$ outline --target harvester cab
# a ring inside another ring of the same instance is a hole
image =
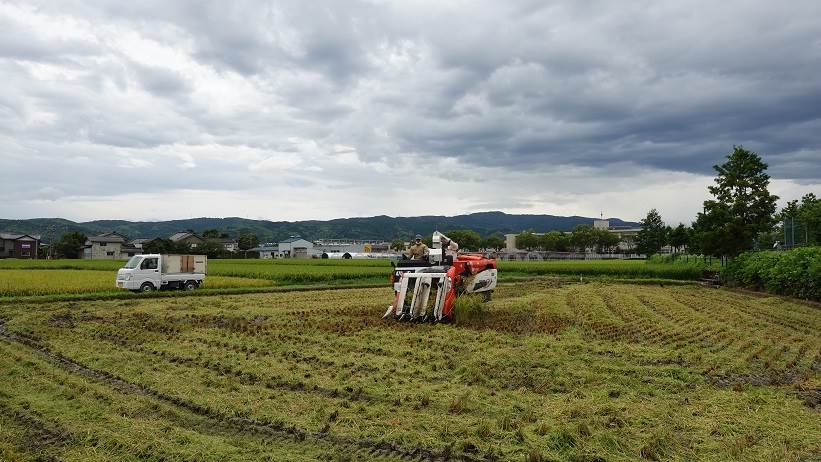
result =
[[[481,293],[488,301],[497,284],[497,268],[495,260],[478,253],[458,253],[458,245],[439,231],[433,233],[432,246],[426,259],[401,259],[394,267],[391,279],[394,290],[394,299],[382,318],[393,317],[401,321],[430,322],[446,322],[453,319],[454,302],[457,297],[466,293]]]

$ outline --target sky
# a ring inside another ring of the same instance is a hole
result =
[[[0,2],[0,218],[62,217],[82,221],[97,219],[146,220],[233,216],[288,221],[363,216],[455,215],[496,209],[510,213],[598,216],[637,220],[656,207],[668,223],[689,223],[700,210],[717,165],[738,145],[759,153],[769,165],[772,192],[781,197],[779,205],[809,192],[821,193],[821,3],[816,0],[766,1],[407,1],[41,1]]]

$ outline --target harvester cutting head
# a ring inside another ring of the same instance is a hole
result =
[[[453,317],[454,302],[457,297],[465,293],[483,293],[487,301],[496,287],[497,279],[496,261],[481,254],[456,254],[454,249],[459,247],[441,233],[435,232],[433,242],[438,248],[431,249],[429,258],[425,260],[402,260],[395,267],[391,279],[394,284],[394,301],[388,308],[383,318],[394,317],[401,321],[434,322],[450,321]],[[450,248],[452,255],[447,255]]]

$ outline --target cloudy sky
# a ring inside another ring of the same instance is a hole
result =
[[[821,190],[821,2],[815,1],[521,1],[517,2],[409,1],[104,1],[0,2],[0,218],[58,216],[76,220],[107,218],[140,220],[216,216],[293,220],[379,215],[457,214],[491,210],[638,219],[655,206],[668,222],[689,222],[706,196],[713,168],[738,143],[761,154],[770,166],[771,190],[785,200]]]

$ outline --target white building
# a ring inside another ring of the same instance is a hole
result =
[[[314,248],[317,254],[342,254],[347,253],[351,254],[368,253],[382,253],[390,251],[390,242],[379,240],[336,239],[319,239],[314,242]]]
[[[293,236],[278,243],[277,256],[281,258],[310,258],[315,255],[314,245],[313,243],[298,236]]]
[[[278,245],[265,244],[260,246],[249,249],[249,251],[255,252],[259,253],[259,259],[271,259],[276,257],[278,252]]]

